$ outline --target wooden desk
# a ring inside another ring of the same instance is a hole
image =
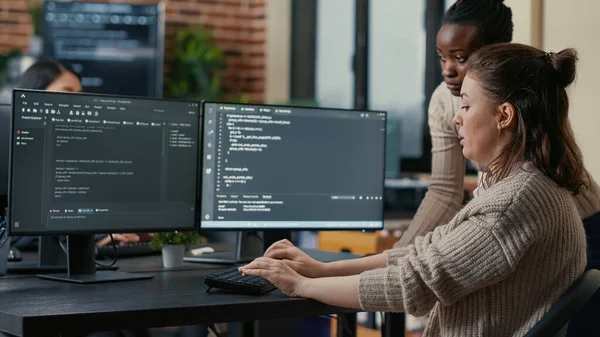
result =
[[[224,267],[216,265],[188,264],[182,270],[165,270],[159,267],[160,259],[156,257],[122,260],[120,271],[152,273],[155,277],[149,280],[83,285],[44,280],[33,276],[16,278],[0,278],[0,331],[19,336],[79,334],[101,331],[172,326],[194,325],[212,323],[315,316],[336,313],[353,313],[357,310],[329,306],[309,299],[289,298],[278,290],[259,296],[236,295],[212,290],[209,294],[203,280],[206,275]],[[349,254],[337,254],[317,252],[317,259],[328,261],[355,257]]]

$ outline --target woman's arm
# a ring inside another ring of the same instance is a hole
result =
[[[274,259],[281,260],[302,276],[313,278],[354,275],[359,274],[366,270],[381,268],[387,266],[387,255],[383,253],[356,259],[331,262],[327,263],[320,262],[314,259],[297,247],[295,247],[291,241],[283,239],[275,243],[265,251],[264,257]]]
[[[301,287],[300,296],[314,299],[327,304],[346,308],[361,309],[358,290],[361,276],[359,275],[354,275],[350,276],[321,278],[315,279],[308,279],[305,284]]]
[[[417,244],[409,246],[405,255],[399,258],[396,265],[391,265],[386,268],[368,271],[362,274],[359,285],[359,299],[362,309],[369,311],[404,312],[419,316],[428,313],[437,302],[447,306],[476,291],[501,281],[513,272],[522,256],[527,250],[533,239],[534,232],[511,233],[492,225],[499,222],[498,218],[486,214],[473,216],[446,233],[441,239],[431,243],[418,239]],[[432,234],[444,229],[444,226],[436,229]],[[505,255],[510,251],[510,256]]]
[[[480,218],[468,220],[455,230],[450,232],[441,240],[435,243],[425,242],[415,246],[411,245],[404,256],[398,259],[397,264],[383,268],[367,271],[358,276],[314,279],[309,279],[302,283],[298,292],[302,296],[308,297],[327,304],[373,311],[394,312],[406,312],[416,315],[423,315],[430,311],[438,301],[445,305],[450,305],[470,293],[500,281],[512,272],[515,266],[508,263],[501,243],[493,232],[483,226],[479,226],[478,222],[486,219]]]
[[[397,264],[364,272],[360,275],[312,279],[301,276],[283,261],[267,258],[260,258],[239,269],[246,275],[256,275],[268,280],[288,295],[308,297],[332,305],[362,309],[367,311],[406,312],[416,315],[423,315],[430,311],[437,302],[450,305],[471,293],[500,281],[512,273],[518,262],[534,239],[521,236],[534,235],[534,231],[506,235],[504,230],[496,232],[490,224],[498,219],[479,215],[465,221],[438,240],[432,241],[417,240],[419,244],[409,246],[405,255],[398,259]],[[512,247],[510,257],[505,254],[508,246]],[[515,246],[515,234],[520,244]],[[434,235],[445,227],[434,230]]]
[[[365,271],[375,269],[387,267],[387,253],[384,252],[379,254],[369,256],[357,259],[336,261],[327,263],[325,265],[324,271],[321,277],[330,277],[343,276],[358,275]]]

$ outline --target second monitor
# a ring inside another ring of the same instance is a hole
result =
[[[94,245],[92,234],[192,230],[196,228],[198,136],[200,115],[198,103],[141,98],[84,94],[47,92],[15,89],[13,93],[9,195],[9,227],[11,235],[68,235],[68,275],[52,275],[43,277],[76,282],[102,282],[119,279],[117,272],[95,273],[93,257]],[[122,275],[126,280],[132,275]]]
[[[302,107],[285,107],[269,105],[252,105],[203,102],[202,170],[202,187],[200,211],[202,230],[217,230],[260,231],[270,229],[297,230],[374,230],[383,228],[383,199],[385,156],[386,112]],[[238,246],[236,259],[247,260]]]

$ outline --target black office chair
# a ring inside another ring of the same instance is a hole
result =
[[[566,336],[567,329],[569,320],[580,311],[592,297],[600,287],[600,270],[592,269],[583,274],[552,306],[549,312],[544,315],[524,337],[562,337]]]

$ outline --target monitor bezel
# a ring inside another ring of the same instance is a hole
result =
[[[198,215],[198,225],[200,230],[225,232],[242,231],[338,231],[362,231],[371,232],[384,229],[384,217],[385,201],[383,200],[381,206],[381,225],[377,227],[277,227],[229,227],[225,228],[207,227],[202,227],[202,220],[201,216],[202,212],[202,199],[203,177],[199,178],[200,187],[198,188],[200,195],[199,199],[200,203],[197,207]],[[204,140],[203,138],[205,125],[204,120],[204,110],[206,104],[227,104],[245,106],[243,105],[251,106],[273,108],[296,108],[323,110],[330,110],[362,113],[360,112],[377,113],[384,113],[384,127],[387,128],[387,111],[381,110],[336,108],[316,106],[278,104],[241,103],[237,102],[223,101],[203,100],[200,105],[201,109],[202,121],[199,143],[199,147],[201,154],[199,157],[199,174],[201,174],[203,166],[204,150]],[[382,164],[382,178],[381,185],[383,191],[385,180],[385,162],[386,138],[384,133],[383,141]]]
[[[9,127],[11,126],[10,124],[12,112],[12,104],[9,102],[1,102],[0,100],[0,107],[2,107],[7,108],[8,114],[9,123]],[[8,196],[9,184],[8,167],[7,168],[7,174],[6,179],[7,177],[6,186],[6,190],[4,191],[0,189],[0,200],[4,197],[7,201]],[[7,156],[8,161],[10,161],[10,145],[9,143],[8,148]],[[4,209],[0,209],[1,214],[0,215],[0,219],[4,214]],[[5,163],[9,166],[9,162]],[[0,165],[2,161],[0,158]],[[1,175],[0,179],[2,179]]]
[[[157,101],[180,102],[178,103],[198,104],[198,115],[197,119],[198,123],[202,123],[202,114],[201,105],[198,101],[169,99],[150,97],[119,95],[91,93],[59,92],[53,92],[41,90],[14,88],[12,94],[10,124],[9,161],[8,174],[9,174],[8,189],[8,208],[7,225],[10,235],[29,236],[47,235],[92,234],[107,234],[112,232],[127,233],[162,232],[187,231],[196,231],[199,227],[198,205],[200,205],[199,197],[201,193],[198,189],[200,183],[198,179],[200,175],[198,165],[196,168],[195,183],[196,189],[195,212],[192,226],[173,227],[151,228],[139,227],[128,229],[127,228],[118,230],[112,229],[103,230],[99,229],[85,230],[61,230],[25,231],[15,230],[12,224],[11,217],[12,205],[13,173],[14,152],[15,140],[13,136],[15,131],[15,98],[22,93],[35,93],[84,96],[103,97]],[[197,160],[201,159],[200,150],[201,142],[198,142]],[[198,128],[198,140],[201,140],[202,132],[201,124]]]

